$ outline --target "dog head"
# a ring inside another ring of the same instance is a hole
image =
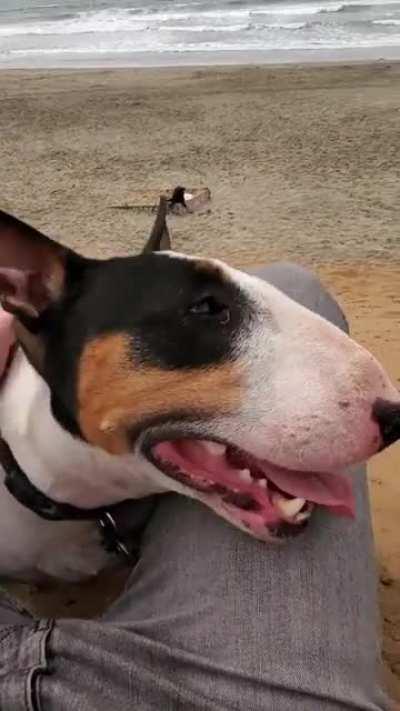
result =
[[[62,428],[88,447],[130,463],[124,474],[132,480],[132,492],[136,477],[148,478],[152,490],[175,491],[199,499],[235,525],[264,540],[301,530],[316,503],[342,514],[353,514],[352,488],[344,472],[348,466],[364,461],[400,436],[400,396],[374,357],[334,326],[293,301],[271,285],[215,260],[189,257],[170,251],[164,200],[145,250],[138,256],[102,260],[86,259],[5,213],[0,213],[0,293],[3,307],[15,315],[17,337],[28,359],[50,388],[52,413]]]

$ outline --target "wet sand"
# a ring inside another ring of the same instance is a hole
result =
[[[400,66],[382,61],[372,65],[349,65],[318,67],[186,69],[0,73],[0,205],[90,255],[124,254],[140,249],[153,217],[143,207],[155,201],[160,191],[181,182],[188,187],[209,186],[214,196],[208,214],[170,218],[175,247],[182,251],[221,257],[238,267],[287,258],[314,268],[336,295],[350,319],[353,335],[380,357],[394,379],[400,382],[400,154],[397,146],[400,127]],[[392,693],[400,700],[400,449],[395,447],[373,460],[369,472],[377,551],[382,573],[381,592],[387,673]],[[101,595],[88,586],[82,591],[73,586],[56,596],[45,591],[34,596],[36,608],[70,615],[94,613],[101,603]],[[128,204],[136,209],[117,209]],[[112,597],[110,586],[105,597]]]

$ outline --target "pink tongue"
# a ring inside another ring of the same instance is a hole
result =
[[[303,498],[311,502],[329,507],[335,513],[350,516],[355,516],[355,503],[351,481],[345,475],[328,473],[310,473],[288,470],[277,467],[266,462],[262,462],[261,467],[267,478],[283,491],[295,497]]]
[[[263,473],[265,477],[283,492],[295,497],[303,498],[313,503],[326,506],[334,513],[351,517],[355,515],[355,505],[351,482],[346,476],[339,474],[313,473],[283,469],[264,460],[257,460],[257,469]],[[215,454],[208,451],[201,441],[191,440],[181,440],[176,442],[164,442],[156,446],[156,451],[161,458],[175,464],[189,475],[206,478],[214,483],[221,482],[226,484],[238,486],[239,490],[251,490],[252,493],[256,492],[256,498],[267,499],[268,495],[253,483],[247,485],[238,479],[238,469],[228,463],[225,454]]]

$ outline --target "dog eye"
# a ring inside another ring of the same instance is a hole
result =
[[[230,319],[230,312],[227,306],[212,296],[207,296],[193,303],[189,308],[189,312],[191,315],[209,318],[215,318],[222,324],[227,324]]]

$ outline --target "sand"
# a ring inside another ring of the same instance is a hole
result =
[[[140,249],[152,219],[147,209],[122,210],[114,206],[152,204],[160,191],[179,183],[191,187],[210,186],[213,198],[209,214],[170,218],[175,247],[186,252],[221,257],[238,267],[287,258],[314,268],[335,293],[349,316],[354,336],[373,351],[387,367],[394,380],[400,381],[400,241],[398,233],[400,214],[400,153],[398,147],[400,124],[400,65],[381,62],[353,65],[187,69],[0,73],[0,205],[89,255],[127,254]],[[381,595],[385,637],[384,648],[388,681],[393,695],[400,701],[400,447],[395,447],[373,460],[369,472],[377,551],[382,573]],[[69,614],[94,612],[92,586],[82,592],[73,587],[56,598],[46,593],[35,596],[36,605]]]

